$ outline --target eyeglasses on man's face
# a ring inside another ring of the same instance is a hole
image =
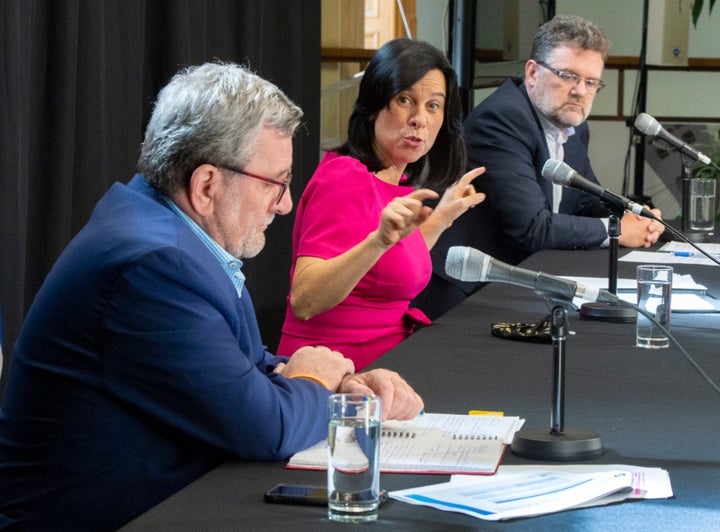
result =
[[[242,175],[268,183],[270,183],[281,187],[275,202],[275,204],[279,204],[290,185],[292,180],[292,172],[288,172],[284,181],[268,178],[253,174],[241,169],[238,169],[227,166],[220,166],[220,168],[224,169],[236,174]]]
[[[560,78],[569,86],[577,87],[581,81],[583,81],[588,91],[592,93],[599,93],[606,85],[606,83],[599,79],[591,78],[583,78],[571,72],[556,69],[544,62],[540,61],[536,61],[537,64],[548,70]]]

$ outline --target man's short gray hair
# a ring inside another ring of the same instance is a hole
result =
[[[243,167],[251,158],[262,127],[270,127],[289,137],[293,136],[300,123],[303,113],[278,87],[238,64],[218,62],[189,67],[177,73],[158,95],[151,118],[147,126],[138,164],[138,169],[148,183],[163,194],[169,195],[187,186],[192,172],[199,166],[206,163],[222,166]]]
[[[574,15],[558,15],[541,26],[534,37],[530,58],[536,61],[546,62],[554,49],[562,45],[601,52],[603,61],[607,59],[610,43],[602,29],[593,22]]]

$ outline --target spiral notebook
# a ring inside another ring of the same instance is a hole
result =
[[[511,443],[515,432],[522,427],[524,420],[517,417],[507,416],[479,416],[427,413],[409,421],[389,421],[382,424],[380,451],[380,469],[384,473],[456,474],[495,474],[502,459],[506,446]],[[328,445],[325,440],[292,456],[286,467],[293,469],[327,469]]]

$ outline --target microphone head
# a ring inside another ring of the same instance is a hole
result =
[[[553,159],[548,159],[545,163],[541,171],[542,176],[556,184],[564,186],[571,186],[572,176],[576,173],[570,166],[563,162]]]
[[[637,117],[634,123],[635,128],[642,133],[652,136],[657,136],[660,132],[662,128],[658,121],[654,118],[646,113],[640,113]]]
[[[478,250],[470,247],[462,246],[453,246],[449,248],[446,258],[445,271],[447,275],[458,280],[468,282],[483,282],[487,281],[487,275],[493,258]]]
[[[445,269],[446,274],[451,277],[457,279],[461,279],[464,271],[469,248],[461,246],[453,246],[449,248],[446,258]]]

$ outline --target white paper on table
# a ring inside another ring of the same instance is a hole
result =
[[[671,298],[671,312],[716,312],[720,311],[717,305],[710,300],[697,293],[688,292],[688,293],[677,292],[673,291]],[[621,299],[630,303],[637,304],[637,294],[634,290],[633,292],[618,292],[617,296]]]
[[[668,472],[662,468],[652,467],[643,467],[624,464],[568,464],[566,465],[553,465],[552,468],[570,472],[589,473],[620,470],[629,471],[633,474],[634,485],[632,493],[626,495],[623,499],[628,498],[658,499],[672,497],[673,493]],[[499,473],[541,470],[547,469],[547,466],[529,465],[508,465],[499,467]],[[451,480],[457,477],[462,477],[462,475],[455,475]]]
[[[511,444],[515,433],[524,424],[524,420],[516,416],[480,416],[426,413],[411,420],[400,421],[392,420],[382,423],[380,450],[380,472],[421,472],[429,474],[449,474],[453,473],[478,474],[495,474],[507,445]],[[291,469],[327,469],[328,445],[327,439],[292,455],[286,466]],[[344,466],[349,469],[364,465],[359,461]]]
[[[674,273],[672,285],[674,291],[681,290],[706,292],[707,287],[694,281],[691,275],[687,274],[680,274]],[[570,276],[562,276],[563,278],[572,280],[589,287],[608,290],[608,281],[607,277],[592,277]],[[617,278],[617,290],[637,290],[637,280],[629,278]]]
[[[662,247],[658,250],[661,252],[671,252],[675,251],[686,252],[696,252],[695,248],[689,243],[677,241],[669,241],[662,245]],[[720,255],[720,243],[696,243],[697,246],[704,251],[712,255]]]
[[[706,296],[706,286],[695,282],[690,274],[673,274],[673,292],[671,300],[671,310],[677,312],[719,312],[720,308]],[[637,304],[637,280],[626,278],[618,278],[617,283],[617,294],[619,298],[630,303]],[[608,278],[564,276],[563,277],[589,287],[606,290],[608,289]],[[573,298],[573,304],[578,308],[586,301],[580,298]]]
[[[718,266],[715,262],[694,250],[694,256],[687,257],[683,256],[677,256],[670,252],[654,252],[633,250],[617,260],[624,262],[630,262],[650,264],[675,264],[698,265]],[[717,255],[710,253],[714,256]]]
[[[672,496],[668,473],[658,468],[641,468],[623,465],[581,466],[501,466],[497,474],[491,477],[472,477],[465,475],[454,475],[450,482],[422,487],[390,492],[390,497],[412,504],[430,506],[441,510],[458,512],[491,521],[540,515],[575,508],[602,505],[630,498],[663,498]]]

